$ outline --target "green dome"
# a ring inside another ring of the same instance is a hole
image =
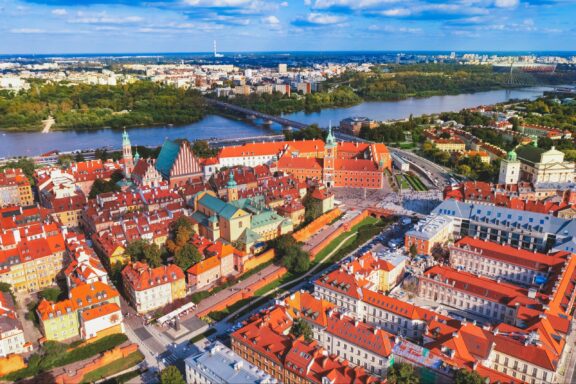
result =
[[[237,186],[237,184],[235,180],[234,179],[234,174],[232,170],[230,172],[229,181],[227,183],[227,187],[229,188],[233,188]]]
[[[517,159],[517,153],[513,150],[511,150],[508,154],[507,159],[510,161],[516,161]]]

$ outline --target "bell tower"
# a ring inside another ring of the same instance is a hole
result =
[[[323,181],[326,187],[333,187],[334,181],[335,161],[337,154],[337,144],[332,131],[331,121],[330,123],[328,133],[325,144],[323,164]]]
[[[234,179],[234,174],[233,170],[230,170],[229,180],[227,183],[227,196],[228,202],[230,202],[238,200],[238,189],[236,181]]]
[[[127,132],[125,129],[122,136],[123,140],[122,143],[122,147],[124,166],[124,172],[126,178],[130,178],[132,171],[134,167],[134,160],[132,154],[131,143]]]

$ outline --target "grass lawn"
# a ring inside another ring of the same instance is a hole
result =
[[[396,175],[396,178],[397,182],[402,190],[406,189],[410,189],[410,186],[407,181],[404,175]]]
[[[38,376],[41,372],[46,372],[54,368],[63,366],[95,356],[103,352],[111,349],[123,343],[129,338],[124,334],[112,334],[94,342],[68,350],[58,348],[58,353],[47,349],[47,345],[55,342],[48,342],[41,348],[45,351],[40,351],[32,355],[29,359],[30,362],[28,367],[10,373],[2,377],[2,380],[9,381],[17,381],[32,376]]]
[[[96,381],[123,371],[127,369],[136,365],[144,359],[143,355],[140,351],[136,351],[124,358],[113,362],[107,365],[97,369],[85,375],[82,382],[87,383],[94,382]]]
[[[418,191],[427,191],[428,189],[418,177],[414,175],[405,175],[405,177],[408,181],[414,190]]]

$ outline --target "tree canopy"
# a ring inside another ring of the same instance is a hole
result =
[[[177,367],[172,365],[167,367],[160,372],[160,384],[187,384]]]
[[[162,261],[161,250],[156,243],[150,243],[143,239],[139,239],[132,242],[127,245],[126,249],[126,253],[131,257],[132,261],[142,261],[147,263],[150,267],[154,268],[158,267],[162,265]]]
[[[304,320],[299,318],[294,321],[292,326],[290,330],[290,334],[297,338],[303,336],[306,342],[311,342],[313,339],[313,331],[309,324]]]
[[[273,242],[273,247],[275,248],[277,260],[278,258],[283,266],[287,268],[290,272],[298,274],[306,272],[310,267],[310,258],[308,253],[302,249],[301,244],[295,242],[295,241],[291,235],[282,235]]]
[[[406,363],[394,363],[388,370],[387,379],[390,384],[419,384],[419,378],[416,374],[414,370],[413,366]]]
[[[138,81],[133,83],[113,86],[88,84],[71,85],[65,82],[55,83],[36,83],[28,90],[17,92],[0,92],[0,129],[41,130],[43,121],[52,115],[56,121],[52,129],[96,129],[106,127],[119,128],[127,126],[137,126],[157,124],[183,124],[197,121],[203,117],[203,100],[199,91],[168,86],[149,81]]]

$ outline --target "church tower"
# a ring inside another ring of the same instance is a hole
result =
[[[229,179],[227,183],[227,198],[228,202],[237,201],[238,199],[238,189],[236,181],[234,179],[234,175],[233,170],[230,170]]]
[[[334,187],[334,181],[335,161],[337,154],[337,144],[332,132],[332,127],[330,122],[328,134],[325,144],[323,164],[323,181],[326,187]]]
[[[501,184],[517,184],[519,180],[521,163],[517,158],[517,153],[512,149],[508,154],[506,159],[503,159],[500,164],[500,167],[498,183]]]
[[[122,147],[124,166],[124,172],[126,178],[130,178],[132,171],[134,167],[134,160],[132,154],[131,143],[128,135],[126,131],[124,130],[122,138],[123,138]]]

